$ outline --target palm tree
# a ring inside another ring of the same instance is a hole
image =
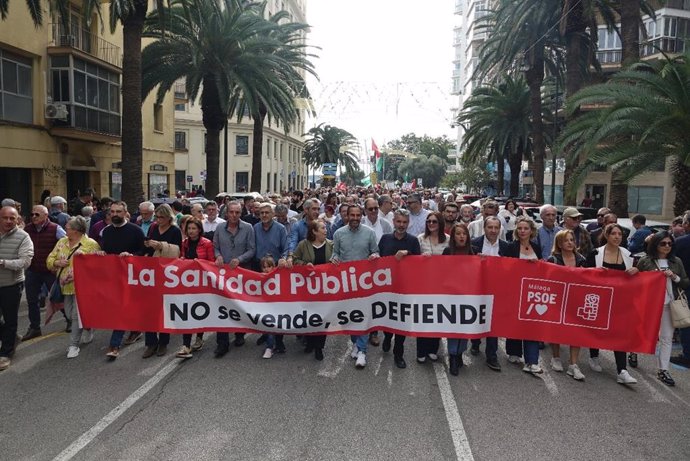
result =
[[[530,119],[530,90],[522,77],[515,78],[510,75],[503,75],[501,83],[477,88],[465,103],[458,117],[458,123],[467,127],[463,141],[463,161],[476,164],[486,159],[487,151],[497,155],[498,177],[498,193],[503,194],[503,154],[507,153],[511,174],[510,196],[517,196],[519,192],[519,176],[521,169],[521,163],[530,143],[531,124]]]
[[[41,26],[43,18],[42,3],[40,0],[26,0],[26,6],[36,27]],[[8,16],[9,10],[9,0],[0,0],[0,20],[6,20]]]
[[[295,68],[286,58],[285,43],[276,38],[284,38],[277,30],[283,25],[264,19],[256,5],[232,0],[177,0],[161,13],[167,17],[160,22],[157,11],[147,19],[144,37],[163,37],[149,45],[143,50],[144,62],[143,91],[146,95],[158,85],[157,97],[160,102],[178,79],[185,78],[186,92],[195,101],[200,91],[204,126],[207,132],[207,193],[213,196],[219,192],[220,133],[232,113],[242,113],[244,107],[248,107],[250,113],[261,105],[281,120],[290,121],[295,119],[294,97],[296,85],[305,83]],[[261,142],[254,141],[254,150],[259,149],[258,157],[261,162]],[[261,186],[255,186],[253,173],[252,190],[258,190]],[[299,53],[299,46],[289,52]],[[311,70],[311,64],[303,64]]]
[[[489,37],[482,45],[478,70],[478,76],[488,76],[501,74],[519,69],[524,71],[530,97],[529,102],[531,121],[531,136],[534,171],[535,198],[539,203],[543,202],[545,146],[541,90],[547,67],[552,74],[558,71],[556,64],[551,58],[560,51],[558,47],[561,39],[554,26],[559,21],[562,3],[558,0],[526,0],[522,1],[500,0],[497,9],[479,20],[476,26],[479,31],[484,30],[490,31]]]
[[[320,167],[327,163],[334,163],[344,168],[351,175],[352,171],[360,170],[357,155],[351,150],[359,145],[354,135],[343,129],[322,123],[310,130],[304,135],[308,137],[305,143],[304,160],[307,165],[315,168]]]
[[[587,174],[599,166],[610,166],[615,169],[621,180],[626,182],[656,166],[668,156],[674,160],[673,174],[676,193],[673,212],[677,215],[690,208],[690,97],[690,54],[673,58],[668,57],[658,62],[642,62],[634,64],[628,69],[615,74],[608,83],[588,87],[575,94],[567,104],[567,112],[572,113],[585,106],[592,107],[568,125],[562,134],[559,145],[571,147],[569,155],[587,159],[576,170],[568,185],[569,190],[575,190],[584,180]]]

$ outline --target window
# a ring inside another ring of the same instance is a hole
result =
[[[187,133],[184,131],[175,131],[175,150],[187,150],[187,146],[186,137]]]
[[[249,173],[247,172],[236,172],[235,183],[236,192],[248,192]]]
[[[279,151],[280,154],[279,155],[281,163],[283,160],[283,146],[284,148],[282,141],[280,144]]]
[[[51,56],[50,61],[50,79],[49,86],[51,90],[53,101],[65,104],[68,110],[68,116],[66,121],[54,121],[55,124],[120,136],[121,123],[120,108],[120,92],[119,75],[75,57],[65,56]],[[70,88],[70,78],[72,84]]]
[[[33,123],[32,73],[32,60],[0,49],[0,119],[18,122]]]
[[[269,173],[267,173],[266,181],[267,180],[266,186],[266,190],[270,191],[271,190],[270,186],[270,182],[271,174]]]
[[[238,135],[236,137],[236,155],[248,155],[249,153],[248,142],[248,136]]]
[[[267,154],[267,158],[271,159],[270,158],[270,153],[271,143],[271,139],[269,138],[267,138],[266,150]]]
[[[184,103],[178,104],[180,103],[176,103],[174,107],[174,110],[177,111],[182,111],[182,112],[186,111],[186,104]]]
[[[185,190],[187,189],[186,184],[186,170],[175,170],[175,189],[176,191]]]
[[[204,134],[204,139],[203,146],[204,146],[202,154],[205,155],[206,153],[207,148],[208,136],[206,132]]]
[[[121,172],[110,172],[110,197],[116,200],[121,200],[122,177]]]
[[[629,212],[658,215],[662,214],[663,194],[663,187],[637,186],[628,186],[628,208]]]
[[[154,103],[153,109],[154,123],[154,131],[159,132],[163,132],[163,106],[160,104]]]
[[[274,139],[273,148],[274,159],[277,159],[278,157],[278,141]]]
[[[166,189],[168,189],[168,176],[164,174],[149,174],[149,197],[154,198],[159,196],[159,194],[163,194]]]
[[[279,194],[281,191],[282,190],[278,188],[277,173],[274,173],[273,176],[273,186]]]

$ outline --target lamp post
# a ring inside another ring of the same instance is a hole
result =
[[[556,154],[554,147],[558,133],[558,108],[559,86],[560,64],[560,56],[557,51],[556,56],[555,90],[554,107],[554,131],[552,144],[551,148],[552,158],[551,187],[551,204],[555,206],[556,169],[557,165]]]

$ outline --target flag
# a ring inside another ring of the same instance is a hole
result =
[[[374,140],[372,138],[372,150],[374,151],[375,155],[375,169],[377,172],[382,171],[383,164],[383,160],[381,154],[381,153]]]

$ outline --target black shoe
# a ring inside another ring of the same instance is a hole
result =
[[[214,351],[214,357],[216,358],[220,358],[227,354],[229,350],[229,346],[224,346],[218,345]]]
[[[387,336],[385,336],[383,341],[382,344],[382,351],[385,352],[389,352],[391,348],[391,337]]]
[[[25,341],[33,339],[42,335],[41,329],[40,328],[36,329],[29,328],[26,333],[21,339],[21,341]]]
[[[46,298],[44,297],[40,297],[38,301],[39,308],[42,309],[46,307]]]
[[[322,361],[324,357],[323,352],[324,351],[320,348],[315,348],[314,351],[314,356],[317,361]]]
[[[304,352],[305,354],[309,354],[313,352],[314,352],[315,348],[313,346],[309,345],[310,346],[305,347]]]
[[[245,344],[245,340],[243,336],[236,336],[233,342],[233,343],[235,347],[240,347],[244,345]]]
[[[638,358],[636,353],[632,353],[628,354],[628,364],[633,368],[637,368],[638,366]]]
[[[286,349],[284,345],[276,345],[276,346],[273,351],[275,355],[276,354],[282,354],[286,353]]]
[[[257,345],[261,345],[265,343],[268,335],[264,334],[260,335],[256,342]]]
[[[402,358],[395,358],[394,361],[397,368],[403,369],[407,367],[405,360]]]
[[[501,367],[499,363],[496,359],[490,359],[486,361],[488,367],[493,370],[496,371],[500,372],[501,371]]]
[[[460,363],[459,362],[459,356],[457,355],[450,355],[449,358],[449,371],[451,375],[456,376],[459,374]]]
[[[480,354],[480,352],[479,345],[475,345],[473,344],[470,349],[470,351],[471,355],[476,356]]]
[[[670,358],[670,362],[676,365],[682,366],[688,368],[690,368],[690,359],[689,359],[682,355],[678,355],[680,356],[674,356]]]
[[[657,378],[662,382],[668,386],[675,386],[675,382],[673,378],[670,375],[667,370],[659,370],[657,374]]]
[[[545,348],[545,343],[543,342],[539,342],[539,346],[538,344],[539,350],[544,350]]]
[[[70,320],[66,320],[66,325],[65,332],[70,333],[72,330],[72,321]]]

